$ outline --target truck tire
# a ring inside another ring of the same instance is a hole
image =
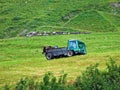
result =
[[[53,59],[53,55],[51,53],[47,53],[46,56],[47,61],[48,60]]]
[[[69,57],[74,55],[74,52],[72,51],[68,51],[67,54],[68,58]]]

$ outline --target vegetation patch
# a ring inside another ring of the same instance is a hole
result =
[[[118,23],[120,23],[120,19],[119,15],[120,13],[119,0],[105,0],[107,1],[101,0],[94,0],[94,2],[91,0],[84,0],[80,1],[78,0],[70,1],[60,0],[62,1],[54,0],[55,1],[49,0],[40,0],[42,1],[34,0],[36,1],[29,0],[23,1],[25,0],[18,1],[20,0],[7,0],[6,2],[3,0],[1,0],[0,7],[1,7],[0,14],[0,29],[1,35],[0,33],[0,38],[7,38],[12,37],[19,36],[19,32],[20,33],[25,29],[29,30],[28,31],[28,32],[35,31],[40,31],[38,32],[45,31],[52,31],[52,32],[60,30],[58,31],[62,31],[64,30],[69,31],[76,31],[74,30],[80,31],[81,29],[95,32],[98,32],[119,31],[119,28],[120,30]],[[14,28],[14,32],[8,31],[8,27],[17,27],[17,30]],[[57,29],[53,27],[61,27],[61,29]],[[96,13],[99,12],[99,11],[103,13],[102,16],[100,13]],[[50,26],[53,28],[48,28]],[[45,28],[40,28],[42,27],[47,27]],[[117,19],[117,23],[115,22]],[[110,18],[108,17],[111,16]],[[71,28],[73,29],[68,29]]]
[[[28,78],[22,79],[17,83],[16,84],[13,89],[11,89],[9,85],[5,85],[4,90],[11,90],[15,89],[16,90],[119,90],[120,88],[120,66],[115,63],[115,61],[111,60],[109,64],[108,62],[106,65],[107,67],[105,71],[100,71],[102,70],[98,69],[98,64],[93,65],[88,67],[87,68],[82,74],[82,75],[77,77],[75,81],[74,80],[71,82],[67,82],[67,74],[64,74],[64,73],[60,76],[58,78],[53,75],[53,74],[49,72],[45,74],[42,81],[41,82],[37,81],[37,83],[34,79],[30,79]]]

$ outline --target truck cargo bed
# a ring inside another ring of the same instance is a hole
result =
[[[67,55],[67,51],[68,51],[66,47],[62,47],[64,48],[56,48],[48,50],[46,53],[50,53],[54,56],[56,56]]]

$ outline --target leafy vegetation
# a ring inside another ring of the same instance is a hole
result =
[[[111,60],[111,62],[107,64],[107,70],[103,71],[99,70],[98,68],[98,64],[97,64],[87,67],[86,71],[83,72],[81,76],[76,78],[76,80],[68,84],[67,81],[67,74],[64,74],[59,77],[57,81],[57,79],[53,74],[49,72],[44,75],[43,80],[42,82],[36,82],[35,80],[26,78],[25,79],[21,79],[16,85],[15,90],[119,90],[120,88],[120,66],[119,66],[114,62],[116,61]],[[5,88],[5,90],[10,90],[8,85],[6,85]]]
[[[63,30],[73,31],[77,30],[78,31],[84,30],[91,31],[98,31],[96,32],[103,31],[119,31],[120,15],[119,16],[120,13],[119,0],[94,0],[94,2],[91,0],[74,0],[74,2],[70,0],[33,0],[1,0],[0,3],[0,38],[7,38],[11,37],[20,36],[18,35],[26,30],[25,34],[26,33],[32,31],[65,31]],[[71,28],[73,29],[69,30],[71,26]],[[100,12],[102,13],[97,13]]]
[[[82,77],[78,77],[77,79],[78,79],[76,83],[76,87],[77,86],[83,90],[110,90],[119,89],[120,87],[119,83],[120,84],[119,80],[120,80],[119,76],[120,78],[120,66],[118,66],[114,63],[116,62],[111,60],[110,64],[107,63],[107,71],[103,71],[101,72],[98,68],[98,64],[96,64],[93,66],[88,67],[86,71],[83,73]]]

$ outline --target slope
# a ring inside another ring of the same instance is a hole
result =
[[[69,80],[73,79],[77,76],[88,66],[92,64],[99,63],[100,63],[100,69],[104,69],[106,68],[105,65],[106,61],[110,59],[111,58],[117,61],[117,65],[118,63],[120,66],[120,42],[118,38],[120,38],[120,32],[98,32],[100,33],[95,33],[84,35],[85,34],[79,35],[63,35],[53,36],[33,37],[29,37],[31,38],[25,37],[19,37],[7,39],[0,39],[0,87],[6,84],[14,84],[21,78],[28,77],[32,77],[36,79],[42,79],[42,78],[45,73],[46,72],[50,71],[54,73],[55,75],[59,76],[62,71],[64,70],[69,76],[68,75]],[[47,61],[45,57],[42,53],[43,46],[49,46],[49,45],[53,46],[58,45],[58,47],[67,47],[67,41],[70,39],[76,39],[81,40],[86,43],[87,53],[86,55],[78,55],[71,57],[66,57],[50,60],[52,61]]]
[[[89,13],[89,11],[97,11],[107,12],[113,15],[115,12],[118,16],[120,13],[120,7],[119,0],[94,0],[94,2],[91,0],[74,0],[74,2],[71,0],[33,0],[0,0],[0,38],[7,38],[17,36],[22,32],[25,31],[25,33],[32,31],[63,31],[65,30],[72,31],[76,30],[75,26],[71,27],[72,28],[71,30],[69,26],[72,24],[65,26],[64,25],[64,24],[74,17],[79,14],[85,15],[86,17],[86,11],[88,15],[93,14],[91,12]],[[101,32],[102,31],[109,31],[109,29],[105,30],[106,27],[107,29],[109,25],[111,26],[108,28],[115,28],[109,24],[109,22],[105,21],[108,24],[102,23],[98,26],[100,27],[95,26],[95,28],[99,28]],[[84,25],[82,26],[76,29],[78,30],[86,30],[86,28],[84,28]],[[94,20],[89,21],[89,18],[88,20],[86,19],[87,20],[83,23],[86,25],[89,23],[87,22],[94,22]],[[90,31],[96,31],[97,29],[95,30],[91,25]],[[95,17],[99,14],[92,12],[94,13],[93,17]],[[101,22],[100,18],[98,18],[97,22]],[[117,17],[119,20],[119,17],[115,16],[114,15],[115,19]],[[78,21],[74,21],[74,23],[78,23]],[[50,26],[55,26],[52,28],[48,27]],[[79,22],[80,25],[83,22]],[[61,28],[55,28],[56,26]],[[111,23],[113,22],[111,21],[110,21]],[[79,17],[78,20],[80,17],[79,15]],[[104,28],[102,27],[105,26]],[[109,14],[108,15],[109,17]]]
[[[98,31],[96,32],[105,31],[117,31],[117,28],[116,23],[112,23],[111,19],[107,18],[103,15],[100,15],[102,14],[98,12],[100,11],[86,11],[88,12],[81,13],[75,18],[71,20],[64,25],[67,27],[73,27],[77,29],[81,28],[81,29],[85,30],[83,29],[90,31]],[[114,19],[114,15],[112,18]],[[109,13],[108,16],[110,16]],[[104,15],[104,12],[103,13]]]

